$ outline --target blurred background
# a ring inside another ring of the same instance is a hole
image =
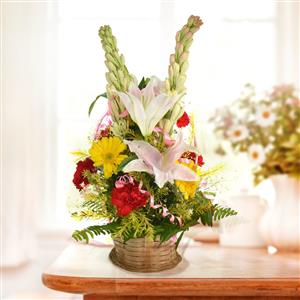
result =
[[[40,275],[44,269],[61,251],[68,243],[72,230],[79,226],[70,219],[66,204],[72,197],[72,178],[75,166],[70,151],[86,148],[88,135],[107,108],[99,102],[90,119],[87,112],[89,105],[95,97],[106,90],[104,56],[98,36],[99,25],[110,24],[118,40],[119,50],[125,55],[127,67],[138,77],[156,75],[162,79],[166,78],[169,56],[175,45],[175,34],[185,23],[189,15],[200,15],[205,24],[196,35],[191,51],[187,83],[187,96],[188,110],[195,113],[203,154],[209,162],[217,159],[212,153],[215,143],[207,121],[216,108],[230,103],[238,97],[244,84],[250,82],[259,90],[264,91],[279,83],[290,83],[299,88],[299,1],[237,1],[162,0],[56,1],[1,1],[1,38],[2,172],[1,243],[2,297],[6,299],[66,298],[71,296],[48,292],[42,285]],[[238,157],[230,166],[223,186],[227,193],[235,183],[235,188],[252,188],[249,167],[244,159]],[[264,190],[264,196],[271,202],[273,189],[267,182],[256,191]]]

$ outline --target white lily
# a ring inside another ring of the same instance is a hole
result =
[[[144,141],[134,140],[136,141],[124,141],[129,147],[130,151],[135,153],[139,158],[130,162],[123,169],[124,172],[146,172],[154,175],[156,184],[161,188],[167,182],[173,183],[174,180],[191,181],[198,181],[199,179],[198,175],[193,171],[187,167],[177,162],[184,152],[189,151],[198,152],[198,150],[194,147],[184,143],[182,134],[180,134],[175,144],[169,148],[164,153],[160,153],[155,147]]]
[[[120,99],[126,108],[132,119],[136,123],[140,129],[143,136],[147,136],[151,134],[153,130],[158,123],[163,117],[174,105],[182,96],[182,94],[169,94],[163,91],[164,83],[157,78],[153,76],[146,87],[142,90],[139,89],[136,83],[131,83],[128,93],[120,92],[115,92],[119,95]]]

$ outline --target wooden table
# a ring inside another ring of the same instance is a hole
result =
[[[107,257],[112,247],[108,246],[77,244],[71,244],[45,272],[42,276],[43,283],[48,287],[55,290],[71,293],[78,293],[83,294],[85,300],[94,300],[98,299],[109,300],[124,299],[128,300],[135,299],[189,300],[202,299],[289,299],[300,299],[300,276],[299,253],[285,254],[281,253],[269,254],[267,249],[224,248],[213,244],[200,244],[192,243],[186,247],[182,247],[178,250],[184,257],[182,263],[172,270],[156,273],[145,274],[128,272],[113,265]]]

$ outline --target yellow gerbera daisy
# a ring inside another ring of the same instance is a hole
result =
[[[176,180],[175,183],[186,200],[195,196],[196,190],[198,189],[200,181],[186,181]],[[197,173],[197,166],[191,159],[189,163],[185,163],[181,162],[179,162]]]
[[[116,137],[103,137],[102,139],[93,142],[92,146],[89,151],[89,153],[96,167],[103,166],[104,174],[104,178],[111,178],[112,174],[117,172],[117,169],[120,164],[128,155],[119,154],[126,149],[126,145],[122,142],[120,138]]]

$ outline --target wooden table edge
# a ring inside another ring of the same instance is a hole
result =
[[[58,275],[43,273],[42,278],[43,284],[49,288],[63,292],[85,294],[112,295],[119,296],[117,295],[166,296],[170,295],[170,289],[174,296],[245,296],[300,296],[300,278],[231,278],[139,278],[106,278],[84,277],[77,277]]]

